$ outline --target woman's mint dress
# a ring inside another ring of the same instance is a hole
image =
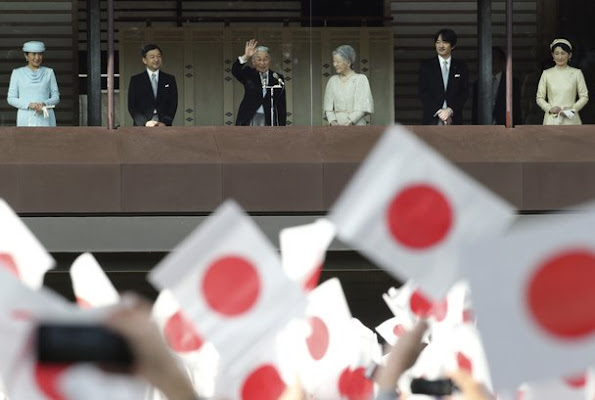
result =
[[[49,105],[57,105],[60,100],[60,96],[56,79],[53,69],[41,66],[38,70],[34,70],[26,66],[12,70],[7,98],[8,103],[12,106],[18,108],[17,119],[17,126],[56,126],[56,121],[55,114],[53,109],[48,109],[48,118],[45,118],[43,113],[37,113],[28,107],[31,102],[40,102]]]

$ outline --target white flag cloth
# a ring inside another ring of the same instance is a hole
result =
[[[595,314],[593,310],[595,274],[595,240],[592,228],[595,224],[595,213],[557,215],[556,219],[546,218],[515,230],[500,238],[476,244],[470,248],[464,261],[464,268],[469,277],[475,310],[496,390],[501,388],[514,389],[522,382],[540,380],[571,374],[584,369],[593,362],[595,351]]]
[[[282,263],[283,267],[289,278],[300,282],[303,288],[307,290],[313,289],[318,283],[326,252],[335,234],[335,227],[328,219],[321,218],[314,223],[281,229],[279,236]]]
[[[303,291],[283,273],[277,253],[256,225],[235,202],[228,200],[222,205],[156,267],[149,273],[149,280],[159,289],[169,289],[180,305],[197,326],[202,336],[213,343],[220,354],[222,363],[226,365],[238,362],[246,349],[271,337],[294,316],[302,315],[305,307],[305,297]]]
[[[55,262],[43,246],[8,205],[4,200],[0,199],[0,266],[14,274],[29,287],[36,289],[42,286],[45,272],[53,267]]]
[[[70,269],[70,275],[76,300],[81,308],[92,308],[105,306],[109,306],[119,303],[120,296],[107,276],[92,254],[88,253],[83,253],[74,261]]]
[[[430,297],[441,298],[460,276],[457,266],[460,248],[482,236],[487,236],[501,231],[508,226],[514,216],[512,207],[459,170],[421,140],[399,125],[389,129],[381,138],[333,207],[329,219],[336,225],[338,237],[401,280],[414,279]]]

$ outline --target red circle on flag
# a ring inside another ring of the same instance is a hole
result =
[[[46,364],[36,363],[34,372],[36,381],[39,388],[46,396],[52,400],[60,400],[65,399],[59,388],[60,380],[61,377],[65,371],[69,366],[69,364]]]
[[[465,323],[473,323],[475,320],[475,316],[473,310],[469,309],[464,309],[463,312],[462,317],[462,321]]]
[[[254,370],[245,380],[242,386],[241,393],[242,400],[278,400],[285,390],[286,386],[282,380],[277,370],[273,365],[266,364]]]
[[[320,279],[321,274],[323,266],[321,262],[314,270],[313,270],[307,278],[303,285],[303,289],[307,292],[311,291],[312,290],[317,286]]]
[[[417,289],[411,296],[409,301],[410,305],[409,305],[412,312],[419,317],[426,318],[430,316],[433,307],[433,303],[424,295]]]
[[[372,398],[373,394],[373,382],[365,377],[365,371],[363,367],[359,367],[354,370],[348,368],[344,369],[339,378],[338,385],[339,392],[341,396],[350,400],[368,400]]]
[[[93,308],[93,307],[90,302],[81,297],[76,297],[76,301],[78,305],[81,309],[89,309]]]
[[[20,279],[20,275],[15,261],[11,254],[5,253],[0,253],[0,266],[2,266],[8,271],[18,278]]]
[[[464,353],[460,352],[456,352],[456,356],[458,368],[465,371],[471,375],[473,374],[473,365],[471,359],[467,357]]]
[[[193,324],[192,324],[181,310],[171,316],[167,321],[164,327],[164,335],[171,349],[177,352],[189,352],[199,350],[203,343],[203,341],[194,328]]]
[[[256,302],[260,294],[261,288],[261,284],[257,268],[250,262],[243,258],[235,256],[229,256],[220,258],[209,266],[204,275],[201,289],[207,303],[213,310],[229,317],[234,317],[244,313],[251,309]]]
[[[568,386],[573,387],[571,388],[577,389],[584,388],[586,385],[587,381],[587,377],[586,373],[583,373],[576,376],[568,377],[564,378],[564,380]]]
[[[453,211],[447,198],[442,192],[427,184],[417,184],[406,187],[396,194],[388,207],[387,220],[389,230],[394,239],[402,245],[413,249],[422,250],[436,245],[445,239],[453,224]]]
[[[595,310],[592,306],[595,301],[595,291],[593,291],[593,282],[595,282],[595,254],[588,250],[576,249],[563,252],[550,258],[536,267],[528,282],[526,293],[526,301],[531,314],[539,326],[551,335],[564,339],[575,339],[591,334],[595,328]]]
[[[307,344],[309,352],[313,359],[318,361],[323,358],[326,353],[328,349],[330,336],[329,331],[326,325],[323,320],[318,317],[309,317],[309,323],[311,327],[311,333],[307,340]]]

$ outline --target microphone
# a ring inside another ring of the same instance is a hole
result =
[[[283,86],[284,86],[284,82],[279,75],[275,72],[273,72],[273,77],[278,80],[279,83]]]

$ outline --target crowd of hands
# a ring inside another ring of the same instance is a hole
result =
[[[133,294],[127,294],[111,316],[107,320],[108,327],[123,336],[129,344],[134,356],[133,373],[139,375],[156,388],[169,400],[197,400],[192,384],[178,359],[169,349],[156,324],[151,318],[152,303]],[[390,351],[385,365],[378,367],[372,377],[378,386],[379,392],[391,393],[397,398],[397,381],[406,371],[413,366],[424,347],[422,338],[429,325],[422,320],[411,330],[404,334]],[[448,375],[459,391],[451,397],[445,397],[466,400],[491,400],[496,399],[486,388],[464,370],[451,371]],[[286,400],[310,400],[297,382],[286,390],[281,399]],[[402,394],[401,399],[407,398]]]

